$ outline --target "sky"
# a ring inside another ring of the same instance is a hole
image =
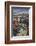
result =
[[[13,12],[13,15],[21,14],[25,13],[23,14],[28,13],[29,15],[29,8],[23,7],[14,7],[12,8]]]

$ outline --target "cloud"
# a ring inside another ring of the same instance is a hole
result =
[[[25,14],[29,13],[29,8],[22,8],[18,7],[20,8],[16,7],[15,9],[15,7],[11,10],[13,10],[13,15],[22,14],[24,13]]]

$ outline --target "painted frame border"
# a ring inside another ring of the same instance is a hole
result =
[[[5,44],[11,44],[15,43],[13,44],[20,43],[32,43],[33,42],[34,44],[35,40],[35,3],[33,2],[34,3],[30,2],[16,2],[6,1],[5,4]],[[32,20],[32,32],[33,30],[32,35],[33,35],[32,38],[34,39],[30,40],[21,40],[11,41],[10,38],[10,15],[9,10],[10,12],[9,7],[11,5],[27,5],[31,6],[31,4],[33,8],[31,9],[33,9],[32,13],[33,11]]]

